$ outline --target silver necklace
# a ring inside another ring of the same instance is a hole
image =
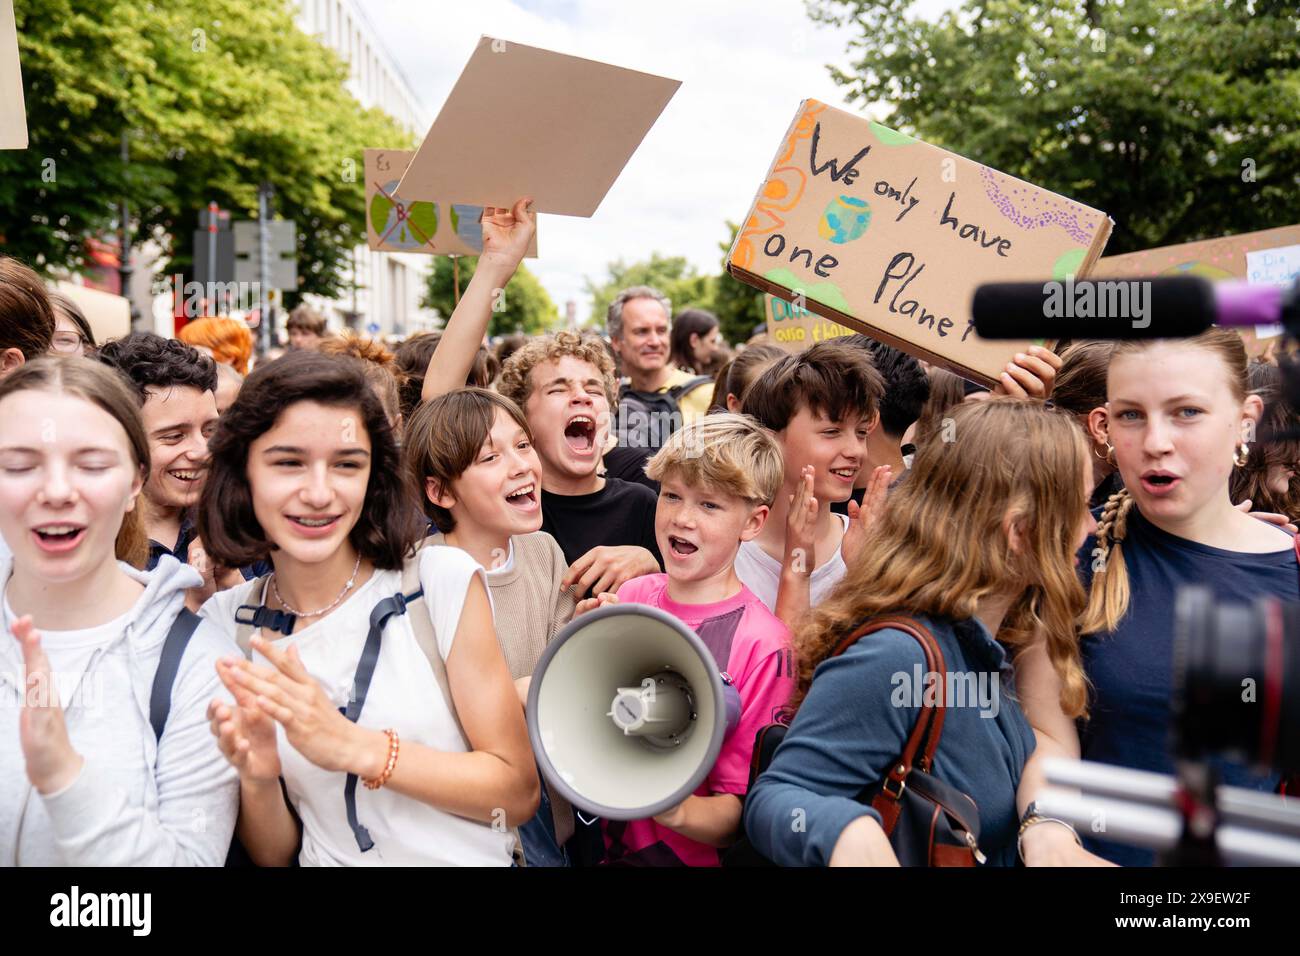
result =
[[[273,573],[270,580],[271,586],[276,599],[286,610],[300,618],[307,618],[324,615],[336,607],[353,587],[360,566],[361,558],[360,553],[351,575],[336,599],[325,608],[312,612],[302,612],[287,603],[281,595],[276,584],[276,579],[278,575]]]

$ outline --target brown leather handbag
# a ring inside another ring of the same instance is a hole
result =
[[[881,816],[882,826],[902,866],[972,866],[986,861],[978,846],[980,829],[978,809],[972,797],[932,775],[933,758],[940,742],[946,707],[946,661],[936,639],[922,623],[907,616],[888,616],[868,621],[839,643],[830,656],[840,655],[865,635],[892,628],[911,635],[921,646],[926,657],[927,673],[939,675],[933,704],[923,695],[922,706],[904,748],[884,778],[869,785],[854,798],[869,805]],[[771,724],[759,729],[751,762],[750,789],[769,764],[788,727],[782,724]],[[769,866],[774,864],[757,852],[746,836],[725,853],[722,861],[725,866]]]

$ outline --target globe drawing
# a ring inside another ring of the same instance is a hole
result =
[[[453,232],[468,246],[478,252],[482,252],[482,231],[481,218],[483,207],[474,205],[452,204],[450,208],[450,218]]]
[[[818,225],[818,234],[824,239],[837,244],[847,243],[860,237],[867,230],[871,217],[870,205],[864,200],[849,196],[839,196],[828,204]]]
[[[436,202],[419,201],[408,204],[396,195],[398,180],[392,180],[384,185],[373,197],[369,208],[371,226],[383,245],[395,248],[415,250],[430,244],[437,230],[438,222],[438,212]]]

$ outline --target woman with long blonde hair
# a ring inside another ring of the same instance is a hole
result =
[[[1078,649],[1091,690],[1087,708],[1079,706],[1035,643],[1017,662],[1025,708],[1039,741],[1018,800],[1025,815],[1023,854],[1028,864],[1099,862],[1067,825],[1037,826],[1032,802],[1043,782],[1039,761],[1054,756],[1071,757],[1172,774],[1173,608],[1179,588],[1191,584],[1210,586],[1218,599],[1244,603],[1264,595],[1295,602],[1300,596],[1300,572],[1290,536],[1234,507],[1228,494],[1232,473],[1246,464],[1263,404],[1258,395],[1247,394],[1246,353],[1240,337],[1230,330],[1214,328],[1194,338],[1116,344],[1109,366],[1104,423],[1111,457],[1125,485],[1102,506],[1096,534],[1081,551],[1080,570],[1090,593]],[[1152,853],[1111,843],[1087,841],[1087,847],[1104,859],[1125,865],[1151,865]],[[1264,789],[1274,782],[1231,765],[1222,766],[1224,782]],[[1054,664],[1051,640],[1045,645]]]
[[[1074,622],[1085,601],[1074,567],[1075,553],[1093,527],[1086,503],[1092,486],[1084,436],[1067,415],[1032,400],[1000,399],[952,408],[954,430],[932,435],[921,445],[908,479],[896,489],[860,556],[829,598],[817,608],[795,639],[799,669],[795,717],[781,747],[747,799],[745,825],[757,850],[781,865],[895,864],[896,858],[873,808],[854,799],[894,765],[920,712],[921,689],[910,685],[925,668],[925,657],[912,636],[893,628],[873,632],[834,657],[835,646],[867,620],[888,615],[914,616],[932,632],[946,661],[945,687],[961,682],[982,689],[979,700],[948,708],[932,771],[940,780],[969,794],[980,808],[980,848],[992,864],[1013,865],[1016,857],[1016,791],[1035,738],[1011,690],[1014,676],[1001,645],[1017,646],[1044,632],[1070,707],[1084,700],[1084,681],[1074,649]],[[792,812],[803,809],[804,828],[791,828]]]

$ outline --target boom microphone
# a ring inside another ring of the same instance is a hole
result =
[[[1171,338],[1197,335],[1213,325],[1257,325],[1282,323],[1293,336],[1300,327],[1300,279],[1291,287],[1230,282],[1211,283],[1199,277],[1135,278],[984,284],[976,288],[971,309],[977,335],[990,339],[1070,338],[1100,339]]]

